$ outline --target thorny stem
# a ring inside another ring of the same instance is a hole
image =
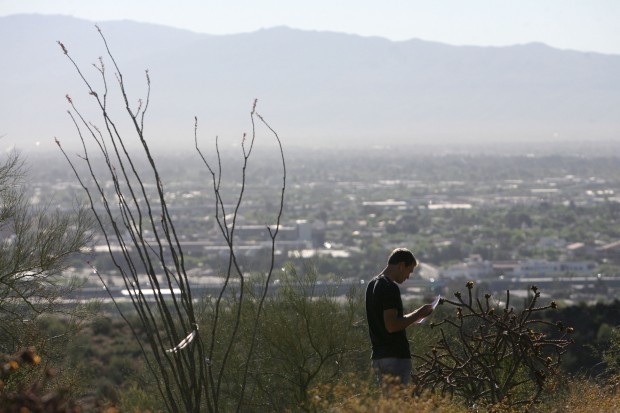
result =
[[[496,312],[489,304],[490,294],[485,294],[486,306],[476,299],[477,306],[473,306],[472,284],[468,283],[469,299],[467,303],[462,300],[460,293],[454,293],[458,300],[441,299],[441,304],[457,307],[456,321],[448,317],[430,327],[440,327],[440,337],[432,352],[413,356],[422,362],[412,379],[419,385],[418,392],[425,388],[436,389],[462,397],[470,403],[483,399],[492,404],[501,402],[513,407],[524,404],[533,405],[541,396],[543,380],[557,372],[556,367],[571,341],[566,338],[567,331],[558,339],[547,338],[547,333],[538,330],[546,326],[559,327],[554,324],[531,317],[535,313],[555,307],[555,305],[537,306],[540,295],[536,287],[532,287],[533,297],[526,307],[516,314],[510,306],[510,292],[506,291],[506,303],[502,312]],[[444,329],[455,329],[457,340],[451,340]],[[528,395],[526,399],[507,396],[511,394]]]

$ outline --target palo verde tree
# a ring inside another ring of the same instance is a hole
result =
[[[122,73],[101,31],[97,27],[115,75],[115,83],[110,85],[108,71],[102,57],[94,67],[103,87],[97,91],[87,75],[73,59],[64,45],[59,42],[63,52],[72,64],[97,108],[100,125],[93,123],[79,110],[74,100],[68,96],[69,112],[83,149],[77,158],[69,157],[57,141],[89,201],[114,264],[116,273],[121,276],[139,320],[135,326],[117,304],[118,310],[134,333],[149,368],[156,380],[159,393],[167,410],[172,412],[221,411],[225,401],[228,411],[231,402],[223,397],[231,370],[239,375],[238,366],[230,366],[231,355],[243,352],[240,387],[235,405],[238,412],[250,396],[244,392],[249,366],[254,353],[260,318],[274,268],[276,239],[283,210],[286,175],[285,161],[279,136],[257,112],[255,101],[250,113],[251,133],[244,135],[241,144],[242,163],[236,200],[231,203],[223,185],[222,160],[217,140],[212,162],[199,145],[197,119],[195,124],[194,141],[195,149],[205,168],[214,202],[212,212],[227,250],[227,257],[222,263],[224,282],[219,292],[212,300],[207,324],[196,307],[197,298],[193,292],[180,237],[171,214],[165,188],[145,133],[145,121],[150,99],[150,77],[146,71],[146,97],[134,106],[130,101]],[[279,200],[274,216],[274,224],[265,229],[270,247],[268,268],[260,269],[264,277],[258,296],[258,305],[253,314],[252,340],[240,350],[237,340],[246,298],[246,273],[240,265],[236,242],[237,217],[244,200],[248,170],[256,142],[258,124],[275,140],[282,166],[282,184],[277,192]],[[112,113],[110,94],[112,90],[120,93],[122,106],[127,117],[120,119]],[[232,325],[222,326],[223,313],[234,315]],[[231,307],[225,298],[233,292],[236,299]],[[132,151],[129,145],[138,141],[140,150]],[[127,119],[130,125],[129,129],[121,127]],[[149,298],[146,290],[154,293]],[[100,281],[107,287],[102,276]],[[139,167],[146,164],[146,170]]]
[[[88,209],[78,206],[70,212],[38,206],[32,203],[26,185],[27,172],[25,164],[18,152],[10,152],[0,163],[0,411],[16,411],[22,408],[30,408],[32,412],[39,407],[56,411],[62,405],[68,409],[71,389],[67,389],[64,384],[74,372],[61,372],[54,374],[55,369],[66,356],[65,345],[79,332],[81,324],[91,313],[86,305],[65,305],[62,299],[79,286],[79,282],[65,271],[71,260],[89,245],[93,221]],[[62,327],[52,332],[43,326],[47,324],[49,317],[62,317]]]
[[[71,309],[59,307],[59,300],[76,286],[75,280],[61,275],[62,270],[66,268],[69,258],[88,246],[93,222],[89,211],[77,205],[72,213],[66,213],[46,207],[38,207],[31,204],[25,184],[26,172],[24,163],[18,152],[11,152],[0,164],[0,353],[13,353],[22,348],[36,345],[38,351],[44,351],[45,338],[40,337],[34,342],[36,333],[33,329],[39,316],[61,311],[68,316],[74,315]]]

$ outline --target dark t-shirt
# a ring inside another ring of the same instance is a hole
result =
[[[366,292],[366,311],[372,348],[372,359],[376,359],[392,357],[399,358],[410,358],[411,355],[405,329],[390,334],[386,329],[383,316],[384,310],[392,309],[396,309],[399,317],[403,317],[403,306],[399,288],[397,284],[386,277],[382,275],[378,275],[369,282]]]

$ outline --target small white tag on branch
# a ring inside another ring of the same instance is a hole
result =
[[[175,353],[184,348],[194,339],[198,331],[198,326],[197,324],[193,324],[195,328],[192,332],[174,347],[170,349],[166,350],[166,352]]]

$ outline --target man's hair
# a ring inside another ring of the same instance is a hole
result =
[[[407,266],[412,265],[414,262],[416,267],[419,262],[415,257],[412,252],[405,248],[396,248],[390,255],[388,261],[388,265],[396,265],[402,262]]]

